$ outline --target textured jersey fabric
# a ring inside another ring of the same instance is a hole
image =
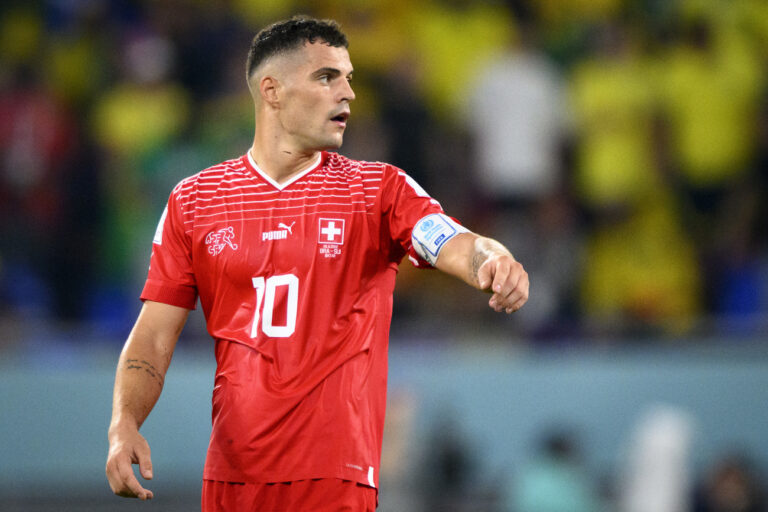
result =
[[[198,295],[215,345],[217,367],[213,397],[213,427],[204,473],[205,479],[235,482],[277,482],[317,478],[341,478],[377,487],[386,394],[388,338],[397,265],[407,253],[416,266],[428,266],[411,247],[411,230],[420,218],[443,209],[408,176],[392,165],[351,160],[335,153],[322,152],[315,164],[279,185],[260,170],[248,155],[216,165],[182,181],[173,191],[155,236],[149,274],[141,298],[193,309]]]

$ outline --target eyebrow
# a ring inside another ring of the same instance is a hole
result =
[[[339,69],[330,67],[323,67],[313,72],[312,75],[314,77],[319,77],[326,74],[334,78],[341,76],[342,73]],[[351,77],[353,73],[351,70],[347,76]]]

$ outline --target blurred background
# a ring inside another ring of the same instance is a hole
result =
[[[243,77],[251,37],[267,23],[298,13],[337,19],[349,37],[356,95],[342,153],[354,158],[388,161],[404,169],[470,229],[500,239],[524,263],[531,277],[531,300],[511,317],[493,313],[484,296],[437,272],[414,270],[406,260],[398,276],[390,353],[390,395],[381,478],[380,511],[655,512],[750,512],[767,510],[768,444],[768,3],[763,0],[318,0],[36,0],[5,0],[0,8],[0,510],[195,510],[210,423],[214,360],[200,311],[194,312],[178,346],[163,395],[143,429],[153,449],[155,502],[147,504],[113,498],[103,475],[114,369],[121,347],[138,311],[156,223],[171,189],[179,180],[215,163],[244,154],[252,142],[253,108]]]

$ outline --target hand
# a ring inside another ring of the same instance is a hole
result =
[[[137,498],[144,500],[153,499],[153,492],[142,487],[133,472],[132,464],[139,464],[140,473],[145,480],[153,479],[149,445],[143,436],[135,429],[126,428],[120,431],[110,433],[110,448],[106,465],[106,474],[112,491],[119,496]]]
[[[489,301],[489,306],[498,312],[505,311],[509,313],[515,312],[523,306],[529,297],[529,280],[528,275],[521,264],[514,259],[510,254],[492,254],[480,267],[477,274],[480,289],[487,290],[493,294]]]

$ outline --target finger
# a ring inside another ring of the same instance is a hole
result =
[[[506,279],[501,283],[492,285],[496,290],[488,304],[498,312],[499,312],[509,307],[519,299],[521,294],[520,289],[521,277],[519,272],[513,267],[508,270]],[[497,275],[503,273],[505,270],[500,270]]]
[[[478,283],[481,290],[489,289],[493,281],[495,268],[490,264],[486,261],[478,270]]]
[[[500,261],[496,261],[494,266],[495,270],[493,278],[492,290],[497,296],[496,302],[502,303],[504,298],[511,292],[513,286],[508,282],[510,278],[510,266]]]
[[[501,296],[495,293],[489,301],[489,306],[497,312],[502,312],[508,305]]]
[[[119,481],[121,485],[115,493],[124,497],[136,497],[142,500],[151,499],[153,496],[151,492],[141,486],[134,474],[131,464],[124,464],[126,463],[118,465]]]
[[[527,297],[520,297],[517,301],[506,307],[505,308],[505,312],[508,313],[512,313],[517,311],[526,303],[527,299]]]
[[[508,295],[502,298],[498,297],[496,301],[502,308],[508,308],[517,303],[522,299],[527,298],[527,291],[525,287],[518,285],[512,289]]]
[[[519,274],[513,268],[507,281],[499,293],[494,293],[488,304],[498,312],[505,311],[508,313],[518,309],[527,301],[529,284],[527,272],[521,270]],[[513,286],[509,283],[515,283]]]
[[[145,442],[136,447],[136,451],[140,472],[143,478],[149,480],[153,478],[153,469],[151,459],[151,452],[148,444]]]
[[[529,295],[529,282],[527,273],[524,273],[520,280],[516,293],[511,294],[510,298],[512,299],[511,303],[506,308],[506,312],[511,313],[518,310],[527,302]]]
[[[106,474],[110,487],[115,494],[119,494],[124,491],[125,486],[123,482],[123,478],[121,475],[121,468],[124,464],[128,464],[130,468],[130,459],[126,456],[121,456],[110,456],[106,465]]]
[[[521,299],[520,301],[509,307],[505,308],[505,312],[508,314],[514,313],[515,312],[522,308],[523,304],[524,305],[525,301]]]

